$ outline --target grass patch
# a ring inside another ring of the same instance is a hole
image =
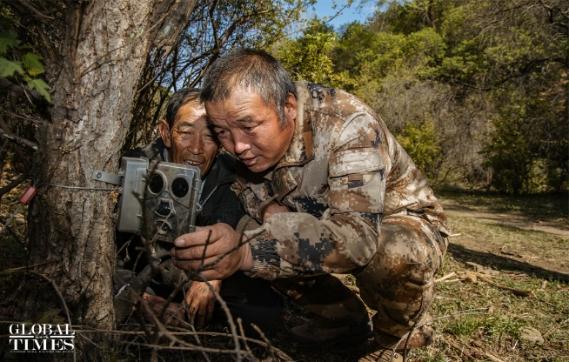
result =
[[[448,333],[455,336],[470,336],[477,330],[482,326],[482,322],[480,318],[476,317],[466,317],[449,323],[445,326],[444,333]]]
[[[433,346],[411,353],[411,361],[434,360],[443,356],[447,360],[492,360],[486,353],[505,361],[569,361],[569,283],[548,278],[561,273],[534,273],[537,269],[568,270],[569,238],[538,231],[531,231],[493,223],[474,217],[453,216],[448,219],[453,232],[461,235],[451,239],[456,249],[465,253],[448,253],[440,275],[446,275],[453,272],[460,276],[467,272],[476,272],[467,262],[479,263],[484,269],[484,275],[493,285],[480,279],[473,281],[458,277],[436,284],[437,292],[432,309],[435,318],[434,327],[439,332]],[[482,212],[519,213],[545,216],[551,220],[567,217],[567,195],[545,195],[510,198],[498,195],[460,194],[444,194],[451,204]],[[522,329],[532,327],[540,332],[544,340],[543,345],[532,345],[522,340]],[[521,297],[495,285],[530,292],[529,296]]]
[[[493,315],[486,317],[465,317],[451,322],[446,325],[443,332],[457,336],[464,336],[471,337],[476,331],[480,335],[491,337],[496,336],[507,335],[514,338],[520,338],[520,329],[525,323],[506,316],[499,316]]]

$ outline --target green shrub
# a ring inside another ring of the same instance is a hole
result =
[[[404,128],[401,134],[397,136],[399,142],[411,157],[419,169],[429,177],[434,178],[437,173],[437,169],[440,164],[441,156],[441,148],[439,144],[439,139],[432,121],[427,120],[420,124],[407,124]]]

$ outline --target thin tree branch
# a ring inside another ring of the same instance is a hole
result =
[[[7,185],[1,188],[0,189],[0,199],[1,199],[3,195],[9,192],[13,189],[19,185],[25,180],[28,178],[26,175],[20,175],[20,176],[13,180]]]
[[[26,0],[12,0],[12,6],[18,8],[22,14],[30,15],[37,20],[41,22],[44,22],[56,19],[51,16],[45,14],[41,12]]]
[[[6,132],[2,129],[0,127],[0,136],[19,144],[30,148],[37,152],[39,146],[35,143],[27,139],[11,134]]]

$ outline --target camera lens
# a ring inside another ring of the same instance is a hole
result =
[[[161,216],[164,217],[170,216],[171,210],[169,203],[165,201],[161,201],[156,210],[156,213]]]
[[[150,178],[148,185],[149,190],[153,193],[157,194],[162,191],[162,190],[164,186],[164,182],[162,177],[160,174],[154,173]]]
[[[187,181],[183,178],[176,178],[172,183],[172,192],[176,197],[181,198],[185,196],[188,192],[189,188],[189,185]]]

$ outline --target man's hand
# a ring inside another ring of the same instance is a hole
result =
[[[203,227],[198,227],[195,232],[182,235],[175,240],[175,247],[171,252],[175,265],[182,269],[200,272],[200,276],[208,280],[223,279],[228,277],[238,270],[248,270],[252,268],[253,262],[250,246],[246,244],[239,247],[240,235],[228,225],[223,223],[219,223],[214,225]]]
[[[195,281],[191,282],[190,288],[186,292],[184,299],[187,307],[188,320],[199,327],[203,327],[211,318],[213,314],[215,303],[215,296],[214,292],[219,293],[221,286],[221,280],[213,280],[209,282],[210,286],[206,285],[208,283]]]
[[[274,201],[267,205],[263,211],[263,216],[262,214],[263,222],[264,222],[268,220],[271,216],[278,213],[289,212],[289,209],[285,206],[281,205]]]
[[[153,324],[156,317],[158,320],[165,306],[167,306],[162,319],[161,322],[169,326],[185,327],[184,320],[184,312],[182,306],[177,303],[169,303],[164,298],[146,293],[143,293],[142,298],[142,309],[145,319]]]

